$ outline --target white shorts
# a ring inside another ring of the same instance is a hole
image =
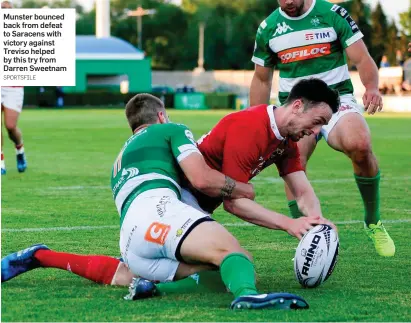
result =
[[[24,94],[24,88],[22,87],[1,87],[1,103],[5,108],[13,110],[19,113],[21,113],[23,104]]]
[[[349,94],[350,95],[344,95],[340,96],[340,107],[337,113],[334,113],[329,123],[321,128],[321,135],[325,138],[326,142],[328,140],[328,136],[331,131],[340,119],[345,115],[349,113],[357,113],[361,115],[365,112],[363,107],[357,103],[354,96]]]
[[[125,262],[134,274],[150,280],[159,281],[172,281],[174,277],[181,259],[180,250],[181,245],[189,232],[200,223],[207,221],[213,221],[209,216],[180,201],[177,196],[171,189],[155,189],[144,192],[136,197],[127,211],[120,232],[120,248],[121,254]]]

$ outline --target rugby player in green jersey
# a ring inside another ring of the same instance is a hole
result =
[[[356,101],[353,95],[353,87],[347,66],[346,55],[355,64],[365,89],[362,102],[370,115],[383,109],[382,98],[378,88],[378,70],[362,39],[363,35],[356,24],[344,8],[323,0],[278,0],[280,7],[262,22],[257,30],[254,54],[252,60],[255,64],[255,70],[250,89],[250,102],[251,106],[268,103],[270,97],[274,68],[279,70],[278,93],[279,101],[283,104],[292,87],[301,79],[318,78],[326,82],[330,87],[339,91],[341,104],[338,112],[334,114],[330,122],[322,127],[321,134],[333,149],[344,153],[352,162],[355,179],[363,201],[365,210],[364,223],[365,232],[372,241],[378,254],[382,256],[395,256],[395,244],[380,221],[380,172],[377,160],[372,150],[370,131],[362,114],[364,110]],[[314,150],[319,137],[313,135],[301,139],[298,144],[301,156],[301,161],[304,167]],[[296,218],[302,215],[290,190],[286,184],[286,189],[291,215]]]

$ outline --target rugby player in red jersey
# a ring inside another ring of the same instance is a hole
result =
[[[296,83],[284,106],[262,105],[253,107],[225,116],[209,133],[198,140],[198,147],[209,166],[238,181],[247,182],[268,166],[275,164],[281,176],[296,196],[298,205],[305,217],[294,219],[267,209],[250,199],[224,200],[220,198],[211,198],[191,189],[182,192],[182,201],[204,212],[212,213],[222,202],[227,211],[248,222],[273,229],[280,229],[300,239],[315,223],[331,223],[322,216],[320,204],[305,174],[300,162],[297,141],[306,135],[317,135],[323,125],[327,124],[333,113],[337,111],[339,104],[338,93],[330,89],[322,80],[310,79]],[[48,267],[64,269],[99,283],[117,285],[127,285],[132,281],[133,275],[121,261],[115,258],[104,256],[87,256],[55,252],[40,244],[5,257],[2,261],[2,282],[11,279],[24,272],[39,267]],[[139,280],[133,286],[131,299],[147,294],[147,281]],[[19,258],[19,266],[12,267],[16,257]]]

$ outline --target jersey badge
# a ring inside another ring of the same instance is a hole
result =
[[[320,25],[320,21],[318,17],[315,16],[315,17],[311,19],[311,24],[316,27]]]

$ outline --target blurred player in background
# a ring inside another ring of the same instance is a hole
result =
[[[306,177],[300,162],[296,141],[307,135],[319,133],[322,126],[330,120],[333,112],[337,111],[339,104],[338,93],[330,89],[323,81],[312,79],[300,82],[294,86],[285,105],[280,107],[265,104],[228,115],[217,124],[211,132],[198,141],[198,147],[209,166],[241,182],[247,182],[268,166],[275,164],[284,180],[288,183],[296,196],[299,206],[306,216],[298,219],[291,219],[283,215],[266,209],[255,202],[247,199],[230,200],[208,197],[192,187],[191,192],[182,190],[182,200],[204,214],[212,213],[222,202],[227,211],[249,222],[272,229],[281,229],[298,238],[299,238],[316,223],[329,223],[322,215],[319,201]],[[85,256],[54,252],[43,245],[37,245],[22,252],[9,255],[2,260],[2,281],[7,281],[26,271],[39,267],[49,267],[67,270],[68,262],[71,272],[100,283],[118,285],[126,285],[130,283],[133,276],[126,266],[118,259],[102,256]],[[189,286],[195,288],[198,280],[189,279],[175,284],[175,289],[179,291]],[[141,284],[136,284],[132,293],[137,294],[141,292]],[[158,290],[172,289],[173,284],[158,286]],[[160,210],[166,209],[168,203],[165,201],[158,206]]]
[[[378,88],[378,70],[362,39],[363,35],[356,24],[345,9],[326,1],[312,0],[278,0],[280,7],[261,23],[257,31],[254,54],[252,60],[255,64],[255,70],[250,89],[250,105],[267,104],[271,94],[273,72],[276,67],[280,71],[279,88],[279,99],[282,104],[285,100],[293,85],[301,79],[313,77],[320,78],[331,87],[339,91],[341,104],[338,112],[334,114],[330,122],[322,128],[321,133],[330,147],[343,153],[351,159],[354,170],[354,177],[362,197],[365,209],[364,224],[365,232],[372,241],[378,254],[382,256],[395,256],[395,244],[380,221],[380,172],[377,160],[372,150],[370,130],[362,114],[364,109],[356,103],[344,52],[344,50],[351,62],[355,64],[365,88],[363,104],[370,115],[382,110],[382,98]],[[304,169],[315,148],[318,138],[314,136],[307,136],[298,142]],[[295,196],[286,184],[286,191],[292,217],[300,217],[301,213],[295,200]]]
[[[27,167],[27,163],[24,152],[23,141],[21,130],[17,126],[19,117],[22,110],[24,95],[24,88],[15,86],[11,87],[1,87],[1,100],[2,122],[2,130],[3,128],[3,121],[8,133],[8,136],[15,145],[16,150],[17,168],[19,172],[24,172]],[[3,132],[1,129],[1,175],[6,174],[6,170],[3,149]],[[11,1],[1,1],[1,9],[11,9],[12,5]]]

